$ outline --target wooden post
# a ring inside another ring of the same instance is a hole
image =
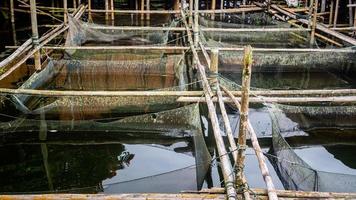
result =
[[[211,54],[210,65],[211,79],[212,77],[211,81],[211,85],[213,85],[215,87],[217,82],[219,81],[217,80],[218,74],[218,62],[219,50],[216,48],[215,48],[211,50]],[[217,89],[218,88],[213,88],[213,89]]]
[[[179,0],[174,0],[174,9],[175,11],[179,10]]]
[[[243,177],[243,173],[245,158],[246,138],[248,127],[248,121],[249,101],[249,97],[250,85],[252,65],[252,48],[251,46],[247,46],[244,50],[243,64],[242,81],[242,93],[241,102],[240,119],[238,139],[238,146],[240,147],[238,151],[238,158],[236,162],[236,167],[237,171],[236,178],[236,185],[239,186],[244,186],[244,182],[242,178]]]
[[[308,14],[309,18],[308,29],[311,29],[313,16],[313,12],[314,0],[310,0],[310,4]]]
[[[199,0],[195,0],[194,11],[195,9],[194,18],[194,29],[193,27],[194,35],[194,44],[196,48],[198,46],[199,38],[199,12],[198,14],[199,10]]]
[[[10,13],[11,23],[14,23],[15,21],[14,5],[14,0],[10,0]]]
[[[319,12],[324,13],[326,9],[326,0],[322,0],[321,3],[321,11]]]
[[[224,8],[224,0],[221,0],[220,5],[220,10],[223,10]],[[222,13],[220,15],[220,20],[222,21],[225,15],[226,14]]]
[[[76,1],[77,0],[73,0],[73,7],[75,10],[77,6]]]
[[[333,27],[335,28],[337,24],[338,15],[339,5],[339,0],[336,0],[335,11],[334,18],[334,22]]]
[[[150,11],[150,0],[146,0],[146,10],[149,11]],[[150,20],[150,15],[149,12],[146,16],[146,20]]]
[[[141,0],[141,12],[145,11],[144,10],[145,4],[145,0]],[[144,13],[141,13],[141,20],[144,20],[145,18],[145,17]]]
[[[333,21],[333,17],[334,5],[334,0],[331,0],[330,6],[329,21],[329,26],[331,26]]]
[[[37,0],[30,0],[31,21],[32,33],[32,38],[33,48],[36,48],[39,44],[39,38],[37,22],[36,2],[36,1]],[[41,66],[40,53],[41,52],[37,51],[34,53],[35,67],[36,70],[41,70]]]
[[[192,29],[193,25],[193,0],[189,0],[189,27],[191,27]]]
[[[67,16],[68,14],[68,9],[67,0],[63,0],[64,14],[63,13],[64,19],[64,24],[67,24],[68,20]],[[90,14],[90,11],[89,12]]]
[[[114,27],[115,12],[114,14],[115,10],[114,0],[111,0],[110,5],[111,3],[111,12],[112,10],[111,15],[112,24]]]
[[[14,0],[10,0],[10,15],[12,28],[13,44],[16,45],[17,45],[17,38],[16,34],[15,21],[14,4]]]
[[[352,27],[353,25],[353,9],[350,5],[349,10],[349,26]],[[350,3],[348,4],[352,4],[352,0],[347,1]]]
[[[105,17],[106,23],[107,23],[109,16],[108,17],[109,4],[109,0],[105,0]]]
[[[81,4],[81,0],[78,0],[78,8]]]
[[[93,0],[88,0],[88,13],[89,21],[93,20],[92,19],[91,12],[92,6],[91,1]]]
[[[211,9],[211,10],[215,11],[216,7],[216,0],[212,0]],[[213,12],[211,15],[211,19],[214,20],[215,19],[215,15]]]
[[[315,0],[313,10],[313,16],[311,28],[311,32],[310,45],[313,46],[315,42],[315,35],[316,29],[317,17],[318,1],[319,0]]]

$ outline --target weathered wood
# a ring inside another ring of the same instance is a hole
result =
[[[29,52],[20,60],[13,66],[5,72],[0,76],[0,80],[4,79],[6,77],[18,68],[29,58],[39,51],[41,47],[42,47],[54,38],[56,37],[68,29],[68,25],[64,26],[64,24],[62,24],[48,33],[43,36],[39,39],[40,43],[39,45]],[[84,13],[85,9],[85,7],[83,6],[81,7],[73,13],[75,18],[77,19],[78,18]]]
[[[213,10],[215,12],[216,6],[216,0],[212,0],[211,6],[211,10]],[[211,14],[211,19],[214,20],[215,18],[215,13],[214,13]]]
[[[33,39],[29,39],[25,42],[19,47],[9,56],[5,59],[0,62],[0,68],[2,68],[6,66],[10,63],[14,61],[17,57],[27,51],[31,48],[32,40]]]
[[[104,96],[164,96],[191,97],[200,97],[205,93],[202,91],[72,91],[68,90],[64,91],[56,90],[46,90],[24,89],[20,89],[0,88],[0,93],[7,94],[11,94],[36,95],[49,97],[54,96],[99,96],[97,97]],[[317,100],[321,101],[330,97],[336,99],[337,95],[341,98],[347,98],[350,96],[356,96],[356,89],[339,89],[335,90],[270,90],[250,91],[250,102],[257,102],[254,100],[263,98],[266,99],[266,102],[271,101],[276,101],[281,100],[283,101],[291,99],[294,101],[314,100],[317,101]],[[241,97],[241,91],[230,91],[234,96]],[[260,96],[262,97],[255,98],[252,96]],[[223,101],[227,102],[226,97]]]
[[[67,24],[68,20],[67,16],[68,14],[68,9],[67,0],[63,0],[64,14],[63,15],[64,19],[64,23]]]
[[[191,47],[175,46],[44,46],[43,49],[63,49],[75,50],[80,49],[91,50],[104,50],[102,49],[111,50],[121,50],[128,49],[151,50],[187,50]],[[326,52],[349,53],[356,53],[356,50],[350,49],[313,49],[311,48],[307,49],[299,48],[301,49],[296,49],[290,48],[292,49],[284,48],[254,48],[255,53],[256,52]],[[218,49],[220,51],[243,51],[243,48],[239,47],[205,47],[206,50],[209,51],[214,48]]]
[[[211,60],[204,46],[200,41],[199,44],[199,45],[202,52],[205,58],[208,65],[209,70],[211,67],[210,68],[211,64]],[[217,66],[217,63],[216,64]]]
[[[310,45],[313,46],[315,42],[315,35],[317,20],[317,16],[318,4],[318,0],[314,0],[313,13],[311,28],[311,34]]]
[[[189,0],[189,27],[193,28],[192,27],[193,23],[193,1],[195,0]]]
[[[199,37],[199,12],[198,14],[199,8],[199,0],[194,0],[194,21],[193,25],[194,23],[193,29],[194,41],[193,39],[194,43],[194,46],[197,47],[198,47]]]
[[[317,23],[316,28],[318,30],[335,37],[337,38],[353,45],[356,45],[356,40],[350,37],[340,33],[332,30],[328,28],[327,27]],[[299,21],[304,24],[308,25],[308,20],[304,19],[297,18],[295,14],[291,13],[280,7],[276,5],[272,5],[271,7],[281,13],[293,19],[295,19]]]
[[[335,8],[334,17],[333,27],[336,27],[337,22],[338,18],[339,4],[339,0],[336,0]]]
[[[333,21],[333,17],[334,7],[334,0],[331,0],[330,6],[329,19],[329,26],[331,26]]]
[[[351,104],[355,104],[356,102],[356,96],[344,96],[340,97],[250,97],[249,101],[251,102],[249,103],[296,103],[301,104],[320,103],[332,103],[336,105]],[[201,103],[205,102],[204,98],[200,97],[179,97],[176,102],[178,102],[184,103],[182,102],[188,103],[201,102]],[[227,103],[231,103],[232,101],[231,100],[227,98],[223,98],[223,101]],[[216,97],[212,98],[213,102],[217,102],[217,101]]]
[[[266,184],[268,193],[269,199],[277,200],[278,199],[277,195],[275,191],[275,187],[274,185],[267,166],[266,163],[263,153],[258,141],[257,136],[249,120],[247,118],[247,127],[248,131],[250,134],[250,138],[252,142],[252,145],[255,151],[256,156],[258,160],[259,166],[260,169],[264,180]],[[241,111],[241,106],[234,96],[230,91],[223,87],[221,87],[223,90],[230,98],[233,102],[237,109]]]
[[[212,127],[213,127],[213,132],[219,157],[221,164],[221,170],[223,174],[224,181],[226,189],[227,199],[232,200],[237,200],[236,192],[233,175],[234,174],[229,157],[226,151],[225,145],[221,134],[217,115],[216,110],[211,98],[211,89],[206,77],[205,69],[200,63],[199,58],[194,45],[190,29],[189,28],[184,11],[182,9],[181,12],[182,18],[185,28],[186,26],[188,39],[191,49],[193,53],[193,57],[196,61],[198,70],[202,80],[203,80],[203,84],[205,99],[206,100]]]
[[[235,165],[237,170],[236,179],[236,183],[239,187],[243,186],[243,188],[246,184],[242,179],[245,161],[246,138],[247,132],[247,128],[249,104],[249,97],[250,85],[252,70],[252,46],[247,46],[244,50],[243,60],[242,85],[241,91],[242,91],[241,103],[240,116],[239,130],[238,135],[238,145],[239,147],[238,152],[238,156]]]
[[[150,0],[146,0],[146,10],[149,11],[150,11]],[[150,20],[150,13],[147,13],[146,16],[146,20]]]
[[[353,26],[353,8],[352,7],[348,7],[349,9],[348,8],[349,12],[349,26]],[[352,0],[349,0],[349,6],[352,2]]]
[[[32,35],[32,40],[33,48],[37,48],[37,47],[39,44],[39,37],[37,23],[37,17],[36,0],[30,0],[31,19]],[[39,50],[38,50],[34,52],[35,68],[37,70],[41,70],[41,65],[40,54]]]

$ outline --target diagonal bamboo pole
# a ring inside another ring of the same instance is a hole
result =
[[[212,126],[219,157],[221,162],[221,169],[223,173],[224,181],[228,200],[237,200],[237,195],[234,183],[234,179],[233,177],[234,173],[231,164],[228,153],[227,153],[223,139],[221,134],[217,116],[215,107],[212,101],[211,96],[211,89],[206,77],[204,66],[200,64],[199,58],[194,45],[192,35],[187,22],[185,14],[183,10],[181,10],[182,18],[184,25],[186,28],[188,39],[191,49],[193,53],[193,57],[196,61],[198,70],[202,80],[203,80],[203,84],[205,99],[206,99]]]

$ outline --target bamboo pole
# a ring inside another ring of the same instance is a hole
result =
[[[10,0],[10,13],[11,23],[14,23],[15,21],[14,5],[14,0]]]
[[[77,8],[77,4],[76,0],[73,0],[73,8],[76,9]]]
[[[88,0],[88,16],[90,22],[92,19],[92,0]]]
[[[258,141],[257,136],[250,122],[247,117],[247,129],[250,134],[250,138],[252,142],[253,147],[255,151],[255,153],[258,159],[259,165],[262,175],[267,187],[268,195],[270,200],[276,200],[278,199],[277,195],[275,191],[275,187],[274,185],[267,166],[266,163],[265,159]],[[224,87],[220,86],[223,90],[230,98],[234,103],[234,104],[239,111],[240,109],[240,114],[242,109],[242,108],[240,104],[236,99],[232,93]],[[241,127],[241,123],[240,121],[240,125]]]
[[[250,46],[246,46],[244,52],[243,61],[242,84],[242,96],[241,100],[240,121],[238,137],[238,144],[240,148],[239,147],[238,154],[238,158],[235,163],[237,172],[236,177],[236,182],[237,186],[244,187],[246,183],[244,183],[242,177],[244,166],[245,158],[246,138],[247,128],[248,114],[249,98],[250,82],[251,78],[252,62],[252,47]]]
[[[150,11],[150,0],[146,0],[146,10],[149,11]],[[148,20],[149,22],[150,18],[150,14],[148,14],[150,13],[146,14],[146,20]]]
[[[145,17],[144,13],[145,9],[144,11],[145,0],[141,0],[141,5],[140,3],[141,9],[141,20],[144,20]]]
[[[224,125],[230,146],[230,151],[232,151],[234,162],[236,162],[238,158],[237,155],[237,151],[238,149],[235,142],[234,136],[232,132],[230,121],[228,117],[224,103],[222,99],[222,95],[218,82],[216,88],[217,96],[221,113],[223,118],[224,124]],[[243,190],[243,195],[244,193],[245,200],[250,200],[251,198],[249,192],[245,187]],[[243,179],[245,183],[246,181],[244,176],[243,174]]]
[[[211,7],[211,11],[212,9],[215,13],[216,5],[216,0],[212,0]],[[213,12],[211,15],[211,19],[214,20],[215,19],[215,15]]]
[[[195,11],[194,16],[194,26],[193,30],[194,38],[194,46],[197,47],[198,47],[199,37],[199,12],[198,14],[199,10],[199,0],[193,0],[195,1],[194,10]]]
[[[335,28],[337,24],[338,15],[339,7],[339,0],[336,0],[335,8],[334,19],[333,27]]]
[[[225,9],[219,10],[221,9],[211,10],[199,10],[198,13],[203,14],[216,13],[214,14],[221,13],[235,13],[250,12],[263,11],[263,9],[258,7],[243,7],[239,8]],[[180,11],[172,10],[153,10],[147,11],[127,10],[116,10],[115,13],[130,14],[134,13],[143,14],[180,14]],[[92,9],[91,11],[97,13],[111,12],[111,10],[105,10],[101,9],[101,10],[96,9]],[[193,11],[193,14],[197,12]]]
[[[109,0],[105,0],[105,18],[106,24],[109,18],[109,17],[108,14],[109,16],[108,12],[110,11],[109,6]]]
[[[112,13],[111,11],[111,17],[112,23],[114,23],[115,17],[115,9],[114,0],[110,0],[111,9]]]
[[[352,7],[349,6],[348,9],[349,7],[349,25],[350,27],[353,26],[353,11]],[[352,2],[352,0],[349,0],[349,4],[353,3]]]
[[[39,37],[37,23],[36,6],[36,0],[30,0],[31,19],[32,35],[32,39],[33,47],[36,48],[39,44]],[[37,70],[41,70],[41,66],[40,53],[38,49],[34,54],[35,65],[35,69]]]
[[[200,75],[203,82],[204,93],[207,104],[208,109],[215,140],[218,152],[219,157],[221,162],[221,169],[223,174],[226,191],[227,195],[227,199],[232,200],[237,200],[236,191],[234,185],[233,171],[230,160],[229,161],[229,156],[226,151],[223,139],[221,134],[217,116],[215,107],[212,101],[211,96],[211,89],[206,77],[204,66],[200,64],[199,58],[195,48],[190,30],[183,10],[181,10],[182,19],[185,26],[187,30],[187,34],[191,49],[193,53],[193,57],[196,61],[198,70]]]
[[[356,103],[356,96],[340,96],[338,97],[250,97],[250,103],[288,103],[309,104],[330,103],[334,105],[352,104],[350,105],[352,105]],[[183,103],[192,103],[201,102],[201,103],[205,102],[204,98],[200,97],[181,97],[177,98],[176,102]],[[231,100],[227,98],[223,98],[224,103],[229,103],[233,102]],[[218,102],[216,98],[212,98],[213,103],[214,102]]]
[[[67,24],[68,22],[68,18],[67,17],[68,13],[68,9],[67,0],[63,0],[64,14],[64,24]]]
[[[192,29],[193,25],[193,1],[195,0],[189,0],[189,27],[191,27]]]
[[[0,80],[4,79],[6,77],[14,71],[24,63],[29,58],[39,51],[41,47],[42,47],[54,38],[56,37],[68,29],[68,26],[64,26],[64,24],[61,24],[63,25],[57,27],[51,31],[40,38],[39,41],[42,42],[31,51],[29,52],[20,60],[13,66],[5,72],[4,73],[0,75]],[[81,7],[72,14],[74,14],[74,18],[77,19],[85,12],[85,6]],[[15,58],[17,57],[13,57],[11,58]],[[6,61],[9,62],[9,61],[10,60]],[[31,38],[30,41],[32,40]]]
[[[216,85],[216,84],[218,81],[217,76],[218,78],[218,62],[219,50],[217,49],[212,49],[211,53],[211,57],[209,67],[210,65],[211,78],[210,76],[211,80],[211,84]]]
[[[330,6],[329,19],[329,26],[331,26],[333,21],[333,17],[334,7],[334,0],[331,0]]]
[[[313,46],[315,42],[315,35],[316,29],[317,17],[318,1],[319,0],[314,0],[315,2],[314,1],[313,12],[313,16],[311,28],[311,33],[310,46]]]
[[[204,46],[200,41],[199,44],[199,45],[204,56],[207,64],[208,64],[208,67],[210,70],[211,66],[211,60]],[[213,49],[212,52],[212,54],[213,54],[213,51],[218,51],[217,49]],[[218,59],[218,56],[219,55],[213,55],[211,55],[217,57],[216,59]],[[213,63],[217,65],[219,63],[215,62],[217,63]]]

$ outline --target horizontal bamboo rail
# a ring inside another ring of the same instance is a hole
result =
[[[180,10],[114,10],[96,9],[91,9],[90,12],[97,13],[111,13],[130,14],[180,14]],[[237,13],[248,12],[263,11],[263,9],[255,6],[253,7],[249,7],[235,8],[227,9],[207,10],[199,10],[198,13],[203,13],[208,14],[213,13],[217,14],[218,13]],[[195,13],[195,11],[192,12]]]
[[[54,90],[47,90],[25,89],[18,89],[0,88],[0,94],[13,94],[11,95],[20,94],[25,95],[44,96],[48,97],[55,96],[95,96],[100,97],[109,96],[113,97],[126,96],[175,96],[179,97],[183,96],[188,97],[200,97],[205,93],[202,91],[74,91],[66,90],[68,91]],[[286,98],[312,96],[316,98],[320,98],[340,96],[345,97],[352,96],[356,96],[356,89],[339,89],[335,90],[269,90],[251,91],[251,96],[262,96],[263,98],[268,97],[288,97]],[[235,96],[241,96],[241,91],[230,91]]]
[[[340,97],[250,97],[250,102],[253,103],[305,103],[303,104],[310,103],[335,103],[339,104],[350,103],[356,103],[356,96],[344,96]],[[186,103],[201,102],[205,102],[205,99],[201,97],[179,97],[176,102]],[[223,97],[223,101],[226,103],[230,103],[233,101],[229,98],[225,97]],[[213,102],[218,102],[216,98],[212,98]],[[238,98],[239,102],[241,100],[239,96]]]
[[[66,27],[63,23],[61,26],[59,26],[43,36],[39,39],[40,43],[41,44],[39,44],[29,52],[20,60],[13,66],[5,72],[4,73],[0,75],[0,80],[4,79],[6,77],[18,68],[25,62],[45,45],[53,39],[65,31],[69,28],[67,24]],[[84,13],[85,7],[80,7],[75,13],[75,18],[78,18]]]
[[[32,195],[0,195],[0,199],[15,200],[30,200],[41,199],[45,200],[54,199],[68,200],[75,199],[81,199],[85,200],[90,199],[95,199],[99,200],[104,199],[119,199],[136,200],[159,199],[175,199],[194,200],[203,199],[218,200],[222,200],[226,199],[224,192],[226,190],[223,188],[212,188],[210,189],[204,189],[200,191],[185,191],[181,193],[177,194],[160,194],[158,193],[154,194],[150,193],[130,194],[117,194],[113,195],[101,194],[54,194]],[[333,200],[338,199],[352,199],[356,198],[356,193],[345,193],[323,192],[292,191],[288,190],[275,190],[280,200],[313,199]],[[258,199],[264,200],[268,199],[267,195],[267,191],[264,189],[251,189],[252,192],[257,195]],[[238,198],[242,198],[241,193],[238,193]]]
[[[139,46],[43,46],[42,49],[46,49],[69,50],[136,50],[134,49],[141,50],[189,50],[190,47],[178,46],[154,46],[143,45]],[[302,53],[313,52],[321,52],[348,53],[356,53],[356,50],[352,49],[342,48],[344,49],[324,49],[302,48],[289,48],[291,49],[285,48],[254,48],[254,52],[298,52]],[[205,49],[209,51],[214,48],[220,51],[243,51],[243,47],[205,47]]]

